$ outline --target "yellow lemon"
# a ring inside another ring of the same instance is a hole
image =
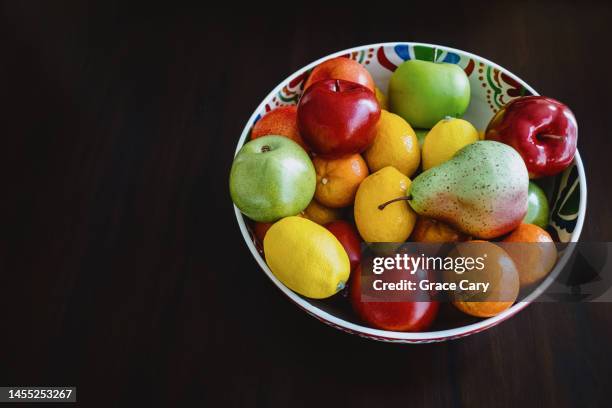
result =
[[[393,199],[405,196],[411,182],[409,178],[393,167],[388,166],[368,176],[361,184],[357,192],[354,207],[355,221],[361,236],[366,242],[404,242],[412,232],[416,221],[416,214],[406,201],[400,201],[389,204],[382,211],[378,206]]]
[[[272,225],[265,236],[264,241],[264,252],[266,261],[273,274],[287,287],[304,296],[317,299],[327,298],[344,288],[350,273],[350,265],[347,253],[340,243],[330,231],[312,221],[301,217],[291,216],[282,219]]]
[[[423,170],[429,169],[449,160],[457,151],[469,144],[479,140],[478,131],[466,120],[454,118],[445,118],[437,123],[427,134],[422,149]]]
[[[381,109],[389,110],[388,109],[388,99],[386,95],[377,87],[375,87],[375,94],[376,98],[378,101]]]
[[[376,127],[376,136],[372,145],[368,148],[364,154],[364,158],[371,172],[374,172],[391,165],[405,175],[410,176],[416,171],[420,163],[420,151],[416,135],[414,131],[408,123],[401,117],[382,109],[381,115]]]
[[[307,207],[302,211],[301,216],[314,222],[321,225],[324,225],[330,222],[340,219],[342,216],[342,210],[335,208],[331,208],[324,206],[318,202],[314,198]]]

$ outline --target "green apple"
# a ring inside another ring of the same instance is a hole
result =
[[[233,201],[240,211],[253,220],[260,222],[272,222],[284,217],[296,215],[306,208],[312,199],[316,188],[316,175],[313,164],[304,149],[290,139],[283,136],[264,136],[246,143],[240,150],[234,160],[230,173],[230,193]]]
[[[429,131],[429,129],[414,129],[419,145],[420,148],[422,148],[424,143],[425,138],[427,134]]]
[[[536,184],[530,181],[528,189],[528,210],[523,222],[530,224],[534,224],[542,228],[546,228],[549,220],[549,206],[547,198],[543,190]]]
[[[447,116],[460,118],[467,109],[470,99],[470,85],[467,75],[457,64],[439,63],[417,60],[408,60],[400,65],[391,76],[389,84],[389,99],[391,110],[402,117],[414,128],[430,128]]]

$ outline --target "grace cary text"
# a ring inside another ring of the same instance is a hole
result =
[[[471,282],[465,279],[459,282],[458,284],[454,282],[432,282],[428,280],[422,280],[417,283],[412,281],[405,280],[401,280],[398,282],[384,282],[381,280],[374,280],[372,286],[375,291],[413,291],[417,290],[426,291],[445,291],[450,292],[459,289],[463,291],[479,291],[486,293],[490,285],[490,282]]]

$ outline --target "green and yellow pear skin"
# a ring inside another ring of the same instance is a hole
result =
[[[409,192],[409,204],[418,214],[448,223],[462,232],[477,238],[488,239],[494,238],[509,232],[518,226],[525,216],[528,208],[528,191],[529,181],[528,172],[521,156],[510,146],[495,141],[479,141],[466,146],[457,152],[449,161],[425,171],[413,180]]]

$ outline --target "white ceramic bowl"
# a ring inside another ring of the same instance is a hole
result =
[[[285,79],[267,95],[254,112],[245,126],[237,145],[236,154],[245,142],[254,123],[267,112],[279,106],[297,104],[303,83],[310,70],[325,60],[339,56],[347,56],[363,64],[372,75],[378,87],[386,92],[390,75],[397,66],[407,59],[435,60],[458,64],[468,75],[472,89],[471,101],[464,118],[472,123],[477,129],[484,130],[490,119],[499,108],[510,100],[522,95],[539,95],[534,89],[512,73],[496,64],[474,54],[447,47],[429,44],[396,42],[374,44],[352,48],[326,56],[302,68]],[[565,250],[553,271],[533,293],[504,312],[494,317],[474,321],[459,327],[423,332],[399,332],[374,329],[361,324],[356,317],[335,302],[307,299],[287,288],[273,275],[255,244],[250,228],[240,211],[234,206],[236,218],[245,241],[253,256],[266,275],[285,295],[306,312],[323,322],[338,329],[367,338],[383,341],[403,343],[424,343],[458,338],[485,330],[509,318],[524,308],[544,290],[560,272],[571,254]],[[560,242],[578,242],[586,211],[586,180],[580,155],[576,152],[573,164],[561,174],[548,181],[549,196],[551,200],[551,218],[548,230]]]

